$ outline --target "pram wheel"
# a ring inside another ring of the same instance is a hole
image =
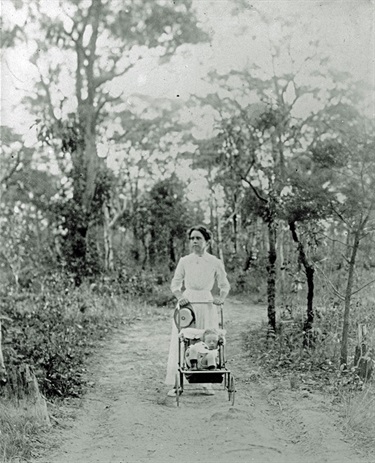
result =
[[[183,391],[182,380],[183,375],[179,372],[177,372],[176,375],[175,385],[176,395],[176,401],[178,407],[179,405],[179,398]]]
[[[235,400],[235,391],[236,393],[235,386],[235,381],[233,376],[231,376],[228,380],[228,400],[231,401],[232,405],[233,406],[234,406]]]

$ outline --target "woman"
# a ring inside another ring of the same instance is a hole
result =
[[[230,290],[230,285],[228,281],[224,267],[223,262],[210,254],[206,250],[211,239],[211,233],[206,227],[199,225],[191,228],[188,232],[188,236],[190,241],[191,253],[181,258],[178,264],[173,278],[171,284],[171,290],[178,300],[180,307],[195,302],[207,302],[207,304],[193,304],[195,316],[196,328],[201,329],[208,329],[206,328],[218,329],[219,324],[217,308],[213,304],[219,305],[223,303]],[[165,383],[168,385],[174,385],[177,370],[178,356],[178,334],[176,326],[173,322],[167,372]],[[211,291],[216,281],[220,292],[218,297],[213,297]],[[169,397],[175,395],[176,391],[173,389],[168,392]]]

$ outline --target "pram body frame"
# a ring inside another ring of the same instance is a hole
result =
[[[185,354],[186,346],[186,339],[180,336],[181,332],[181,323],[180,312],[181,306],[177,305],[178,313],[176,318],[176,322],[178,333],[178,365],[175,382],[176,398],[177,406],[179,406],[180,400],[180,396],[183,392],[184,388],[184,379],[191,384],[219,384],[224,383],[223,385],[228,394],[228,399],[234,406],[235,398],[235,382],[234,377],[230,370],[226,368],[226,362],[224,344],[219,345],[219,365],[217,369],[207,370],[209,369],[199,370],[193,370],[185,368],[186,364]],[[224,330],[223,304],[219,304],[220,314],[219,328]],[[191,305],[212,303],[212,301],[206,301],[204,302],[190,302]]]

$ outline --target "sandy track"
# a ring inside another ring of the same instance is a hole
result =
[[[232,299],[225,307],[226,317],[228,367],[236,377],[237,394],[234,408],[228,401],[226,392],[218,385],[215,396],[206,396],[202,390],[191,390],[189,385],[181,397],[181,406],[177,409],[175,399],[166,397],[167,388],[163,384],[169,341],[170,323],[162,313],[152,319],[138,321],[136,325],[117,331],[97,362],[92,374],[95,385],[84,399],[75,421],[69,429],[55,429],[50,447],[36,463],[159,463],[199,461],[203,463],[243,463],[247,462],[264,463],[371,463],[368,459],[359,455],[349,443],[345,442],[326,398],[313,394],[307,396],[300,391],[291,391],[286,382],[278,384],[254,381],[251,366],[241,350],[240,333],[248,322],[258,323],[265,315],[265,309],[258,306],[250,307]]]

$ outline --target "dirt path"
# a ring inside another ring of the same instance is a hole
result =
[[[292,391],[287,383],[272,384],[257,380],[241,349],[240,333],[248,321],[256,323],[265,317],[265,308],[251,307],[233,299],[226,306],[227,351],[228,367],[236,377],[237,392],[235,406],[231,406],[223,389],[219,388],[214,396],[203,395],[203,391],[185,391],[181,397],[181,406],[177,409],[175,399],[166,397],[167,388],[163,383],[169,342],[170,324],[162,314],[155,320],[142,320],[136,325],[117,332],[93,372],[94,386],[84,399],[76,419],[70,428],[54,432],[54,439],[45,456],[34,463],[159,463],[199,461],[203,463],[236,463],[240,462],[271,463],[371,463],[360,455],[344,440],[335,420],[335,416],[329,408],[328,398],[296,390]]]

